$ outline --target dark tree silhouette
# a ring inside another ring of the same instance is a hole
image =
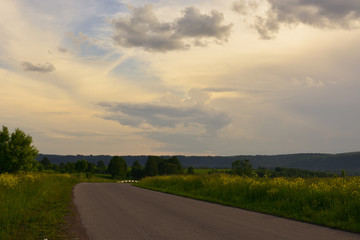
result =
[[[77,162],[76,160],[75,166],[75,170],[78,172],[85,172],[87,170],[88,166],[88,162],[85,160],[78,160]]]
[[[131,173],[132,178],[137,180],[143,178],[144,174],[143,168],[142,167],[138,160],[135,160],[132,166]]]
[[[127,169],[127,165],[125,161],[122,157],[116,156],[114,156],[111,160],[108,167],[108,171],[112,176],[112,178],[123,179],[127,178],[126,177]]]
[[[159,170],[158,167],[159,163],[163,160],[160,157],[156,156],[148,156],[148,159],[146,163],[144,171],[146,177],[147,176],[155,176],[159,174]]]

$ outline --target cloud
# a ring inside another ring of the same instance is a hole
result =
[[[214,10],[209,14],[202,14],[196,7],[189,7],[183,10],[183,16],[171,22],[160,22],[153,10],[152,5],[148,4],[141,7],[130,8],[131,12],[131,16],[114,18],[113,23],[115,31],[113,38],[116,44],[125,47],[140,47],[148,51],[153,51],[164,52],[174,50],[188,49],[192,46],[199,46],[207,44],[201,40],[210,38],[218,42],[226,41],[232,28],[232,24],[224,25],[222,23],[224,19],[223,14]],[[188,40],[192,40],[192,43]]]
[[[316,80],[310,77],[306,77],[305,79],[301,79],[293,78],[292,80],[293,84],[298,86],[300,85],[310,87],[323,87],[325,85],[323,81],[320,80]]]
[[[183,10],[184,16],[176,21],[176,28],[175,30],[177,35],[181,37],[211,37],[215,38],[219,40],[226,40],[229,35],[232,24],[226,25],[220,25],[224,19],[223,14],[215,10],[211,11],[211,15],[201,14],[197,8],[193,7],[190,7]]]
[[[213,109],[207,109],[198,105],[184,107],[172,106],[165,106],[157,104],[139,103],[110,103],[105,102],[97,104],[105,109],[109,112],[104,116],[102,118],[119,122],[123,125],[127,125],[132,127],[139,128],[146,126],[150,126],[156,128],[175,128],[179,125],[186,127],[190,126],[203,127],[209,132],[213,132],[224,127],[230,123],[230,118],[226,113],[220,112]]]
[[[352,0],[333,1],[325,0],[294,0],[290,1],[268,0],[259,1],[268,5],[265,16],[261,15],[255,8],[251,7],[251,1],[246,2],[241,0],[234,3],[233,8],[234,11],[245,16],[250,11],[254,13],[253,26],[258,32],[261,39],[270,39],[274,38],[279,30],[281,25],[290,26],[295,26],[299,23],[317,28],[326,29],[349,29],[358,28],[360,25],[360,2]]]
[[[24,71],[30,71],[44,73],[48,73],[56,70],[55,69],[55,68],[51,63],[39,64],[36,65],[29,62],[22,62],[22,64]]]
[[[58,47],[58,51],[62,53],[67,53],[68,51],[68,49],[62,47]]]
[[[247,15],[251,10],[254,11],[258,8],[258,3],[256,1],[252,1],[240,0],[238,1],[233,3],[233,7],[232,9],[236,12],[242,15]]]

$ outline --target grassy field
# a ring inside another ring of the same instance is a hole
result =
[[[71,199],[71,191],[73,187],[79,180],[67,174],[37,174],[25,173],[16,175],[4,174],[0,175],[0,231],[0,239],[36,239],[53,238],[58,236],[62,223],[61,221],[67,212],[67,206]]]
[[[11,174],[4,173],[0,175],[0,239],[12,240],[25,239],[53,239],[58,238],[67,239],[64,232],[64,218],[69,212],[69,204],[72,198],[72,189],[74,185],[80,182],[105,182],[103,181],[114,182],[108,175],[95,175],[90,178],[86,178],[84,174],[78,174],[72,175],[66,174],[44,173],[33,173]]]
[[[360,177],[306,179],[298,178],[294,179],[276,178],[252,178],[219,174],[207,175],[171,176],[165,176],[146,178],[134,185],[142,187],[174,194],[218,203],[222,204],[271,214],[345,230],[356,232],[360,232]]]

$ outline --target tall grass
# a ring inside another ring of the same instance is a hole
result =
[[[22,173],[14,175],[5,173],[0,175],[0,239],[18,240],[19,239],[53,239],[60,236],[62,231],[63,219],[67,212],[68,205],[71,200],[71,192],[73,187],[78,181],[78,179],[67,174]]]
[[[332,227],[356,232],[360,232],[360,177],[338,178],[304,179],[300,178],[293,179],[277,178],[255,178],[243,177],[220,174],[219,175],[166,176],[147,178],[134,185],[146,188],[184,196],[218,203],[271,214]]]

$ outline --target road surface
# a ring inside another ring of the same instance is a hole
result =
[[[104,183],[80,183],[74,189],[75,203],[79,212],[82,224],[86,229],[88,236],[91,240],[111,239],[138,240],[142,239],[149,240],[212,240],[225,240],[229,239],[244,240],[305,240],[345,240],[360,239],[360,235],[331,229],[319,226],[239,209],[171,195],[134,187],[128,184]]]

